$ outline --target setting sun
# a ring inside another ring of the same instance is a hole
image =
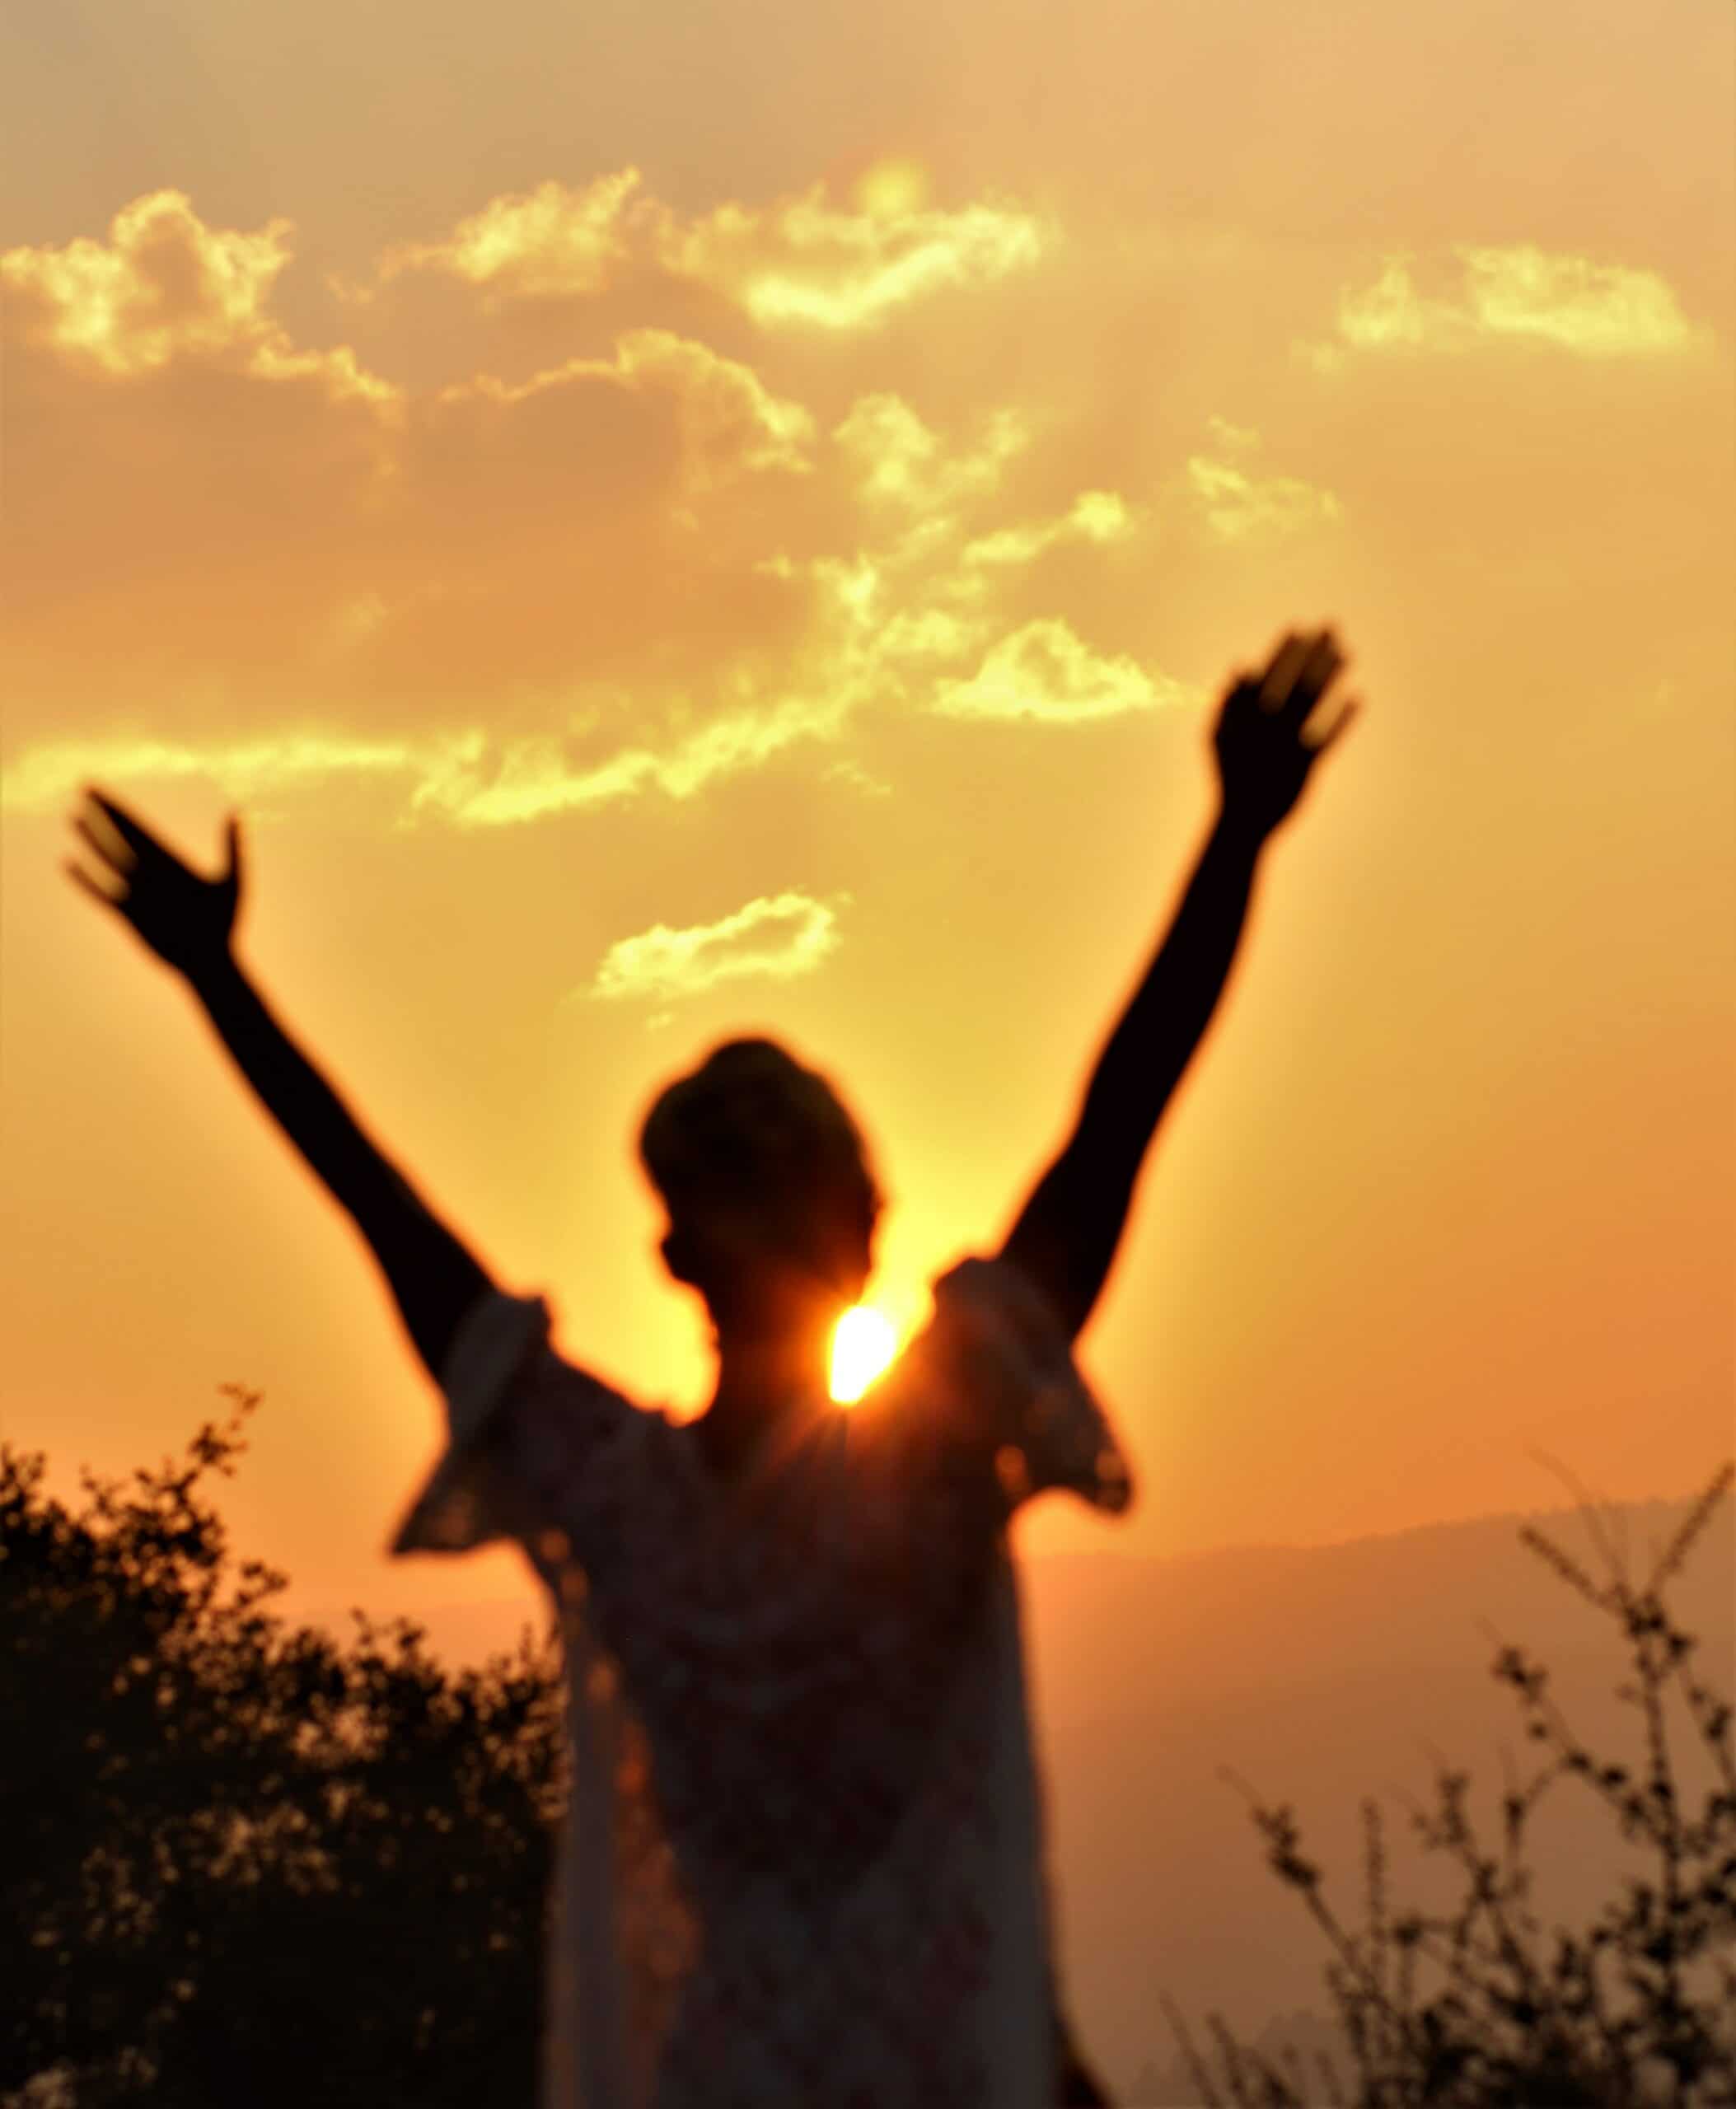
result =
[[[882,1312],[869,1305],[854,1305],[842,1316],[834,1332],[831,1351],[830,1382],[832,1400],[843,1405],[858,1401],[893,1358],[896,1338],[894,1326]]]

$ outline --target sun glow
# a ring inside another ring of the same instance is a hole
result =
[[[921,210],[928,200],[929,185],[928,171],[920,161],[905,157],[883,160],[864,172],[855,186],[854,198],[858,208],[874,218],[895,218]]]
[[[831,1396],[836,1403],[849,1405],[858,1401],[892,1359],[896,1343],[896,1330],[886,1315],[870,1305],[857,1305],[846,1311],[838,1322],[832,1338],[830,1372]]]

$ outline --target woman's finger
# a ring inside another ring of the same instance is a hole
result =
[[[1275,650],[1259,683],[1259,699],[1261,708],[1272,713],[1281,709],[1287,701],[1309,651],[1310,640],[1295,633],[1288,633]]]
[[[105,840],[81,813],[75,816],[73,825],[86,843],[107,865],[123,873],[128,872],[138,860],[123,839],[115,836],[112,840]]]
[[[1303,717],[1324,693],[1345,662],[1344,657],[1330,629],[1322,629],[1313,639],[1297,677],[1292,702]]]
[[[119,912],[126,896],[110,893],[100,885],[73,858],[63,859],[63,868],[91,896],[105,906]]]
[[[157,839],[120,806],[94,787],[87,786],[87,794],[101,811],[135,856],[142,857],[150,853],[165,853]]]
[[[1317,739],[1305,739],[1303,743],[1313,755],[1317,756],[1339,740],[1361,709],[1361,699],[1351,699],[1345,701],[1331,725]]]

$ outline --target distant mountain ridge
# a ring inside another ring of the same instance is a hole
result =
[[[1310,1562],[1346,1560],[1349,1572],[1362,1560],[1382,1560],[1383,1548],[1401,1560],[1438,1546],[1454,1568],[1482,1566],[1474,1555],[1479,1537],[1489,1541],[1501,1569],[1543,1582],[1536,1593],[1543,1606],[1572,1600],[1518,1541],[1520,1529],[1532,1526],[1586,1554],[1576,1507],[1496,1513],[1315,1546],[1252,1541],[1179,1554],[1144,1554],[1109,1546],[1101,1550],[1020,1556],[1028,1622],[1036,1599],[1076,1589],[1085,1597],[1141,1578],[1200,1585],[1211,1602],[1231,1602],[1239,1592],[1217,1586],[1220,1572],[1240,1577],[1245,1585],[1257,1573],[1268,1586],[1280,1576],[1308,1572]],[[455,1664],[478,1664],[490,1654],[513,1649],[526,1624],[539,1630],[545,1616],[528,1574],[522,1593],[482,1600],[456,1601],[415,1611],[437,1652]],[[1662,1543],[1698,1494],[1611,1505],[1609,1513],[1621,1519],[1638,1553],[1652,1537]],[[297,1594],[295,1614],[348,1638],[351,1601],[303,1600]],[[1696,1564],[1705,1565],[1709,1550],[1703,1546]]]
[[[1196,2017],[1214,2006],[1252,2029],[1271,2014],[1323,2008],[1323,1947],[1298,1900],[1268,1872],[1243,1800],[1222,1775],[1229,1767],[1267,1802],[1291,1803],[1341,1910],[1360,1920],[1362,1801],[1372,1795],[1387,1810],[1393,1893],[1422,1897],[1435,1866],[1419,1860],[1399,1797],[1428,1802],[1436,1758],[1472,1773],[1474,1809],[1494,1808],[1508,1762],[1529,1768],[1514,1695],[1489,1674],[1499,1644],[1516,1644],[1551,1670],[1552,1692],[1594,1749],[1625,1756],[1639,1749],[1639,1718],[1613,1697],[1625,1664],[1617,1630],[1519,1541],[1528,1524],[1600,1576],[1578,1511],[1566,1510],[1439,1525],[1322,1548],[1251,1547],[1148,1563],[1084,1555],[1027,1565],[1027,1628],[1036,1717],[1049,1784],[1053,1864],[1068,1985],[1086,2036],[1118,2077],[1168,2060],[1171,2045],[1155,2002],[1160,1987]],[[1534,1858],[1544,1915],[1575,1916],[1606,1893],[1620,1870],[1612,1827],[1565,1782],[1539,1811]],[[1680,1619],[1700,1639],[1699,1672],[1727,1693],[1736,1686],[1736,1528],[1726,1498],[1668,1592]],[[1615,1508],[1608,1524],[1642,1572],[1692,1505],[1689,1499]]]

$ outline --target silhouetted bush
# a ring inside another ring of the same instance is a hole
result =
[[[1365,1803],[1365,1926],[1356,1933],[1327,1901],[1321,1870],[1303,1855],[1294,1811],[1250,1798],[1273,1872],[1298,1894],[1331,1950],[1325,1977],[1344,2046],[1341,2060],[1275,2054],[1240,2043],[1216,2015],[1208,2022],[1214,2058],[1203,2057],[1172,2005],[1169,2016],[1203,2109],[1293,2109],[1317,2102],[1379,2109],[1635,2109],[1653,2104],[1723,2109],[1736,2104],[1736,1776],[1730,1703],[1695,1671],[1696,1640],[1671,1618],[1664,1591],[1736,1478],[1736,1466],[1725,1466],[1687,1516],[1644,1581],[1636,1583],[1594,1511],[1586,1510],[1603,1583],[1540,1532],[1528,1527],[1521,1539],[1620,1631],[1631,1677],[1617,1691],[1642,1716],[1642,1751],[1637,1764],[1600,1756],[1585,1747],[1550,1695],[1548,1672],[1516,1647],[1501,1647],[1492,1674],[1514,1690],[1539,1768],[1504,1794],[1497,1839],[1481,1836],[1468,1810],[1469,1775],[1443,1766],[1435,1775],[1434,1803],[1412,1813],[1421,1845],[1450,1863],[1461,1894],[1450,1911],[1393,1910],[1387,1895],[1387,1859],[1378,1806]],[[1565,1779],[1594,1796],[1645,1873],[1629,1876],[1582,1927],[1545,1929],[1534,1908],[1526,1826],[1541,1798]],[[1695,1808],[1682,1776],[1682,1735],[1696,1743],[1710,1780]]]
[[[286,1580],[255,1560],[232,1565],[223,1522],[199,1495],[207,1473],[230,1474],[255,1396],[228,1387],[236,1406],[228,1423],[202,1429],[183,1464],[136,1472],[130,1485],[82,1476],[88,1502],[77,1515],[43,1495],[44,1458],[0,1447],[0,2096],[55,2071],[79,2108],[139,2098],[173,2104],[526,2104],[532,2101],[550,1832],[563,1789],[554,1638],[456,1676],[429,1658],[409,1622],[377,1627],[363,1617],[347,1652],[315,1630],[289,1630],[264,1608]]]

